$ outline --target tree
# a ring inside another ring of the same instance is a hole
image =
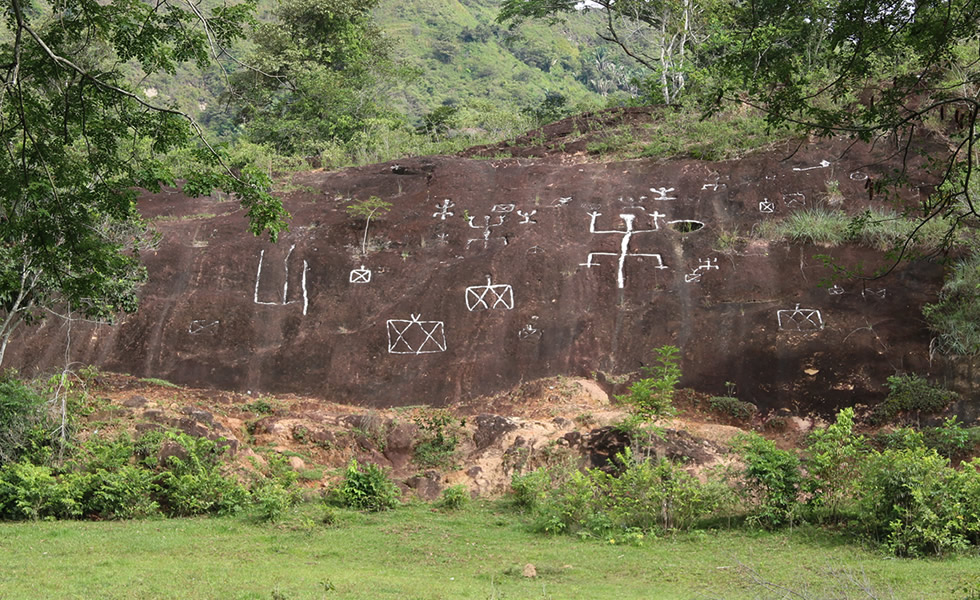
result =
[[[704,9],[712,0],[598,0],[584,3],[577,0],[504,0],[497,20],[501,23],[509,21],[515,25],[526,19],[546,19],[553,22],[558,21],[566,14],[592,10],[602,12],[603,27],[598,34],[601,39],[617,45],[629,56],[652,72],[652,80],[663,102],[669,104],[676,102],[699,65],[697,52],[708,31],[706,18],[712,13]]]
[[[977,115],[980,110],[980,58],[976,52],[980,27],[980,4],[972,0],[810,0],[802,3],[777,0],[729,3],[723,20],[729,26],[715,33],[708,51],[715,54],[718,77],[713,97],[747,102],[764,110],[770,125],[795,127],[800,133],[824,136],[848,136],[855,140],[890,142],[907,167],[915,132],[928,124],[948,138],[950,155],[934,161],[937,189],[907,211],[918,218],[919,226],[896,248],[896,263],[910,251],[921,228],[932,219],[947,219],[950,224],[944,245],[952,244],[960,227],[977,225],[980,190],[975,173],[978,151]],[[893,176],[873,182],[877,191],[907,182],[907,168]]]
[[[382,200],[376,196],[371,196],[369,199],[357,202],[347,206],[347,213],[352,219],[365,219],[365,230],[362,242],[362,255],[366,257],[367,251],[368,230],[371,219],[391,210],[391,203]]]
[[[380,113],[376,85],[378,75],[389,67],[389,45],[372,20],[371,13],[380,0],[282,0],[274,13],[278,21],[259,25],[254,34],[255,49],[247,62],[255,68],[241,70],[231,75],[228,99],[252,141],[271,144],[283,153],[318,153],[330,141],[347,142],[366,126],[366,120]]]
[[[120,310],[135,310],[138,289],[146,275],[138,254],[152,239],[136,208],[137,189],[158,190],[162,184],[174,184],[175,176],[162,157],[165,151],[196,144],[207,167],[188,180],[184,189],[189,194],[207,194],[216,186],[236,195],[246,211],[253,234],[267,232],[273,240],[285,226],[282,204],[269,193],[269,178],[248,167],[234,172],[207,143],[191,118],[177,109],[148,102],[124,82],[123,65],[146,73],[171,72],[182,62],[207,63],[223,46],[238,38],[255,4],[220,6],[207,16],[195,5],[160,0],[152,4],[134,0],[8,0],[0,48],[0,230],[0,362],[12,331],[21,323],[38,319],[60,306],[66,313],[106,320]]]

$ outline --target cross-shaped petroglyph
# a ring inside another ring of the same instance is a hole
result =
[[[689,283],[701,281],[702,271],[706,271],[712,269],[719,270],[717,263],[717,258],[710,258],[706,259],[701,259],[701,264],[690,273],[685,275],[685,282]]]
[[[774,202],[765,199],[759,203],[759,211],[764,214],[769,214],[774,213],[775,207]]]
[[[830,162],[826,160],[822,160],[817,166],[808,167],[804,168],[794,167],[792,171],[806,171],[824,168],[831,166]]]
[[[216,327],[220,324],[220,320],[192,320],[189,327],[188,331],[192,336],[206,330]]]
[[[444,329],[444,323],[440,321],[420,321],[420,315],[413,315],[410,320],[387,320],[388,346],[388,352],[392,354],[420,354],[444,352],[447,347]]]
[[[648,257],[657,259],[657,269],[666,269],[660,254],[629,253],[629,245],[633,234],[651,233],[659,230],[658,219],[667,216],[655,211],[652,215],[654,228],[647,230],[633,230],[636,214],[619,214],[625,225],[625,230],[609,230],[603,231],[595,229],[597,217],[602,214],[594,211],[589,213],[591,217],[590,232],[594,234],[623,234],[620,253],[602,252],[593,252],[588,254],[587,262],[579,265],[590,268],[599,265],[592,260],[594,256],[619,256],[618,267],[617,284],[620,289],[625,288],[624,271],[624,266],[627,257]]]
[[[527,324],[517,333],[520,340],[525,340],[533,338],[541,338],[541,331],[534,326],[538,320],[538,316],[534,315],[531,318],[531,322]]]
[[[519,224],[534,224],[538,222],[531,218],[538,213],[536,209],[528,213],[517,209],[517,214],[524,219],[520,221]]]
[[[824,325],[820,311],[816,309],[801,309],[797,303],[794,310],[777,310],[777,318],[780,330],[810,331],[823,329]]]
[[[650,191],[655,194],[658,194],[658,196],[651,199],[656,201],[675,200],[677,199],[676,196],[668,196],[669,193],[675,191],[675,188],[671,187],[672,188],[659,187],[661,188],[650,188]]]
[[[287,305],[298,301],[296,300],[288,300],[289,272],[289,260],[291,255],[295,248],[295,244],[292,244],[284,259],[284,281],[281,300],[270,302],[259,300],[259,289],[262,273],[265,250],[261,250],[254,289],[253,300],[255,304],[266,305]],[[303,259],[303,268],[301,280],[301,284],[303,309],[302,315],[307,315],[308,306],[307,281],[307,275],[309,268],[307,261]]]
[[[512,286],[507,284],[492,285],[489,275],[485,286],[475,286],[467,287],[465,297],[467,307],[469,311],[482,310],[489,310],[499,308],[506,310],[510,310],[514,308],[514,302]]]
[[[349,277],[349,283],[368,283],[371,281],[372,271],[363,265],[358,269],[351,270]]]
[[[481,238],[468,240],[466,246],[467,249],[474,242],[482,242],[484,249],[486,249],[490,240],[491,232],[492,228],[497,227],[503,224],[506,215],[498,215],[498,222],[491,224],[491,217],[487,214],[484,218],[484,223],[482,226],[473,224],[474,217],[468,217],[468,224],[470,228],[479,229],[483,230]],[[507,245],[507,239],[502,237],[503,238],[496,238],[503,241],[504,245]]]
[[[436,207],[439,212],[433,213],[433,217],[437,217],[444,221],[447,216],[453,216],[454,214],[450,209],[456,206],[451,200],[446,198],[441,205],[436,205]]]

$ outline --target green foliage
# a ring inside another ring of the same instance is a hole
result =
[[[803,481],[799,459],[791,452],[777,448],[774,442],[754,433],[748,433],[740,436],[736,447],[745,465],[743,474],[749,498],[755,505],[755,509],[748,519],[767,528],[776,528],[792,523],[798,511],[801,488]]]
[[[816,429],[808,436],[804,457],[804,464],[807,475],[803,487],[809,496],[809,504],[819,518],[824,513],[832,520],[838,519],[844,509],[852,504],[856,496],[855,486],[860,470],[862,461],[868,449],[865,437],[854,433],[854,408],[844,408],[837,414],[835,422],[826,427]]]
[[[385,213],[391,210],[392,204],[383,200],[376,196],[372,196],[365,200],[355,202],[347,206],[346,211],[349,217],[356,219],[365,219],[365,230],[362,242],[362,254],[366,256],[367,252],[368,229],[372,218],[378,218]]]
[[[330,141],[347,142],[366,127],[366,122],[379,114],[377,79],[382,74],[391,75],[388,61],[389,45],[373,22],[371,13],[379,0],[284,0],[273,10],[276,21],[257,25],[252,40],[256,46],[246,62],[253,68],[239,70],[230,77],[231,94],[227,97],[237,110],[236,119],[243,124],[250,141],[268,144],[280,151],[295,154],[317,154]]]
[[[654,421],[670,417],[674,414],[673,397],[676,386],[682,375],[679,365],[679,350],[676,346],[666,345],[654,350],[657,357],[658,366],[644,368],[646,373],[651,376],[632,383],[629,389],[629,394],[616,396],[617,401],[628,406],[632,413],[646,420]]]
[[[541,125],[557,121],[569,114],[567,104],[568,100],[565,96],[557,92],[549,92],[545,93],[545,97],[538,106],[532,108],[528,107],[521,109],[521,112],[533,119],[534,123]]]
[[[729,396],[714,396],[709,399],[709,406],[713,411],[724,414],[737,420],[749,420],[755,415],[758,409],[755,404],[748,402],[742,401],[735,397]]]
[[[56,428],[49,415],[46,400],[33,389],[16,378],[4,376],[0,380],[0,466],[17,462],[23,458],[40,463],[50,451],[53,441],[51,432]]]
[[[461,427],[465,426],[465,420],[458,420],[450,413],[443,409],[424,409],[413,416],[413,420],[419,429],[419,436],[413,448],[413,461],[422,468],[448,468],[454,466]]]
[[[457,510],[463,508],[470,500],[470,494],[466,486],[460,484],[449,487],[443,490],[437,506],[450,510]]]
[[[926,305],[922,310],[930,329],[934,332],[936,347],[942,352],[953,355],[974,356],[980,354],[980,254],[974,252],[969,258],[955,263],[949,273],[941,291],[938,302]]]
[[[459,107],[454,105],[444,105],[438,107],[422,116],[421,124],[416,127],[416,133],[429,136],[435,138],[445,136],[454,125],[459,111]]]
[[[860,520],[870,535],[882,541],[889,550],[900,556],[915,556],[923,554],[942,554],[963,549],[980,541],[980,512],[977,508],[980,497],[980,461],[964,464],[960,471],[951,468],[948,461],[934,451],[920,447],[875,453],[867,461],[859,484],[861,489]]]
[[[35,465],[26,461],[9,463],[0,468],[0,519],[36,519],[60,516],[70,512],[74,499],[69,488],[59,483],[49,467]]]
[[[158,468],[162,470],[156,480],[160,490],[160,503],[164,512],[175,517],[209,513],[226,514],[237,512],[245,506],[249,493],[235,478],[221,474],[223,448],[213,441],[203,438],[195,438],[182,433],[169,433],[165,438],[179,446],[185,456],[171,455]]]
[[[885,400],[876,407],[871,417],[873,422],[882,423],[892,420],[900,413],[904,412],[927,413],[936,413],[945,410],[949,404],[957,398],[957,393],[932,385],[925,379],[913,374],[905,374],[898,376],[889,376],[886,383],[890,391]]]
[[[560,533],[603,538],[614,536],[638,541],[645,532],[687,530],[715,509],[720,497],[716,488],[702,484],[680,466],[667,460],[636,460],[628,449],[616,457],[617,473],[611,474],[599,469],[591,469],[584,472],[564,469],[540,470],[511,479],[516,503],[532,510],[534,530],[555,534]]]
[[[352,459],[346,469],[344,478],[340,486],[333,491],[332,496],[340,505],[360,510],[365,510],[373,512],[388,510],[398,506],[400,493],[398,488],[390,479],[385,470],[373,463],[367,463],[362,470],[356,460]]]

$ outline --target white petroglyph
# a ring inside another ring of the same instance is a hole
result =
[[[804,168],[794,167],[792,171],[799,171],[797,172],[826,168],[831,166],[831,162],[826,160],[822,160],[817,166],[808,167]]]
[[[467,287],[465,291],[465,298],[467,307],[469,311],[482,310],[489,310],[500,308],[511,311],[514,307],[514,300],[512,286],[508,284],[499,284],[495,285],[491,283],[491,278],[487,276],[487,285]]]
[[[573,201],[573,197],[559,197],[552,205],[552,207],[559,208],[566,206]]]
[[[437,241],[442,244],[447,244],[448,242],[448,234],[443,232],[444,233],[438,233],[436,236]]]
[[[780,330],[811,331],[823,329],[824,325],[820,311],[816,309],[801,309],[797,303],[794,310],[777,310],[777,318]]]
[[[658,201],[675,200],[678,198],[675,196],[668,196],[667,194],[676,190],[673,187],[669,188],[661,187],[659,188],[650,188],[650,192],[659,195],[651,199]]]
[[[886,295],[886,288],[881,288],[877,289],[865,289],[862,291],[862,295],[865,299],[870,298],[878,300],[885,299]]]
[[[466,246],[467,249],[474,242],[482,242],[485,250],[489,244],[492,228],[497,227],[503,224],[506,215],[498,215],[498,222],[491,224],[491,216],[487,215],[484,218],[484,225],[481,226],[473,224],[474,217],[470,216],[467,221],[470,228],[479,229],[483,229],[481,238],[468,240]],[[508,242],[505,237],[495,238],[502,241],[506,246]]]
[[[531,318],[531,322],[527,324],[517,333],[520,340],[526,340],[534,338],[541,338],[541,331],[535,327],[538,317],[534,314]]]
[[[863,181],[868,179],[869,177],[868,175],[860,171],[857,171],[850,173],[849,178],[854,181]]]
[[[417,354],[437,353],[446,351],[447,345],[444,328],[444,323],[440,321],[420,321],[420,315],[413,315],[410,320],[387,320],[388,352],[392,354]]]
[[[844,295],[845,291],[839,284],[835,284],[830,288],[828,290],[828,294],[834,296]]]
[[[523,219],[518,224],[535,224],[538,222],[532,218],[537,212],[536,208],[530,212],[525,212],[521,210],[517,210],[517,214]]]
[[[220,320],[192,320],[189,327],[188,331],[192,336],[206,330],[216,327],[220,324]]]
[[[267,305],[286,305],[298,302],[295,300],[288,301],[289,269],[289,260],[295,248],[295,243],[290,248],[284,260],[284,281],[281,300],[273,302],[259,301],[259,291],[264,259],[264,250],[260,250],[260,259],[258,265],[253,298],[254,304]],[[303,259],[303,270],[301,280],[301,287],[303,299],[303,315],[307,314],[308,306],[307,279],[307,275],[309,268],[307,261]]]
[[[710,183],[703,183],[701,190],[703,191],[707,190],[714,191],[719,191],[727,189],[727,184],[723,183],[715,182]]]
[[[767,198],[759,203],[759,211],[764,214],[772,214],[775,210],[775,206],[774,202],[770,201]]]
[[[350,270],[349,281],[351,283],[370,283],[372,276],[372,271],[361,264],[361,268]]]
[[[659,230],[658,218],[666,218],[662,213],[654,212],[652,216],[654,228],[647,230],[634,230],[633,227],[636,215],[630,214],[619,214],[625,225],[625,230],[595,230],[597,217],[602,214],[594,211],[589,213],[591,217],[590,232],[594,234],[623,234],[620,253],[600,252],[588,253],[587,262],[579,265],[589,267],[600,266],[592,260],[594,256],[619,256],[618,265],[617,286],[621,289],[625,288],[624,269],[626,257],[645,257],[656,258],[658,265],[654,268],[661,269],[666,269],[660,254],[629,253],[629,245],[633,234],[651,233]]]
[[[513,204],[496,204],[491,207],[491,212],[500,213],[509,213],[514,211],[517,205]]]
[[[795,204],[805,205],[806,196],[802,193],[790,193],[788,194],[783,194],[783,198],[787,207],[792,206]]]
[[[691,273],[685,275],[685,283],[701,282],[702,271],[707,271],[712,269],[719,270],[717,263],[717,258],[710,258],[706,259],[701,259],[701,264],[697,267],[693,269]]]
[[[444,202],[440,205],[435,206],[439,212],[433,213],[433,217],[437,217],[444,221],[448,216],[453,216],[454,212],[450,211],[451,208],[455,207],[455,204],[448,198],[443,201]]]

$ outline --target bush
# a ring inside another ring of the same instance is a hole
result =
[[[643,368],[651,376],[635,382],[629,387],[629,394],[616,396],[616,400],[627,405],[632,413],[646,420],[656,420],[670,417],[674,414],[673,397],[677,385],[682,375],[679,365],[679,350],[676,346],[666,345],[654,350],[657,356],[658,366]]]
[[[0,378],[0,454],[0,466],[11,463],[15,463],[24,458],[40,463],[45,461],[53,442],[51,433],[56,427],[48,415],[46,400],[31,388],[20,381],[5,375]]]
[[[777,448],[773,442],[754,433],[742,435],[737,442],[737,447],[745,464],[743,473],[749,498],[756,504],[755,512],[749,516],[749,520],[771,529],[791,523],[797,512],[801,485],[803,481],[799,460],[793,453]]]
[[[395,508],[399,503],[400,492],[396,485],[392,482],[385,471],[377,465],[372,463],[367,463],[362,471],[356,460],[352,459],[346,470],[344,480],[334,494],[337,500],[341,505],[359,510],[380,511]]]
[[[104,519],[123,519],[142,518],[159,513],[159,504],[155,499],[158,489],[155,483],[156,475],[150,471],[135,466],[125,465],[113,470],[100,469],[94,474],[79,474],[74,477],[67,477],[63,479],[71,483],[73,487],[81,492],[81,513],[96,515]]]
[[[49,467],[35,465],[25,460],[20,462],[4,465],[0,470],[0,518],[13,520],[51,518],[73,514],[76,503],[72,489],[59,483]]]
[[[805,465],[807,473],[804,488],[810,497],[808,503],[812,509],[826,510],[831,520],[836,520],[844,509],[855,500],[855,483],[860,471],[861,463],[867,452],[867,446],[864,437],[853,433],[854,415],[854,408],[845,408],[838,413],[835,423],[812,432],[806,442]]]
[[[415,444],[413,450],[413,461],[422,468],[450,468],[454,466],[459,437],[460,428],[466,423],[462,419],[456,426],[456,420],[448,411],[439,409],[427,409],[419,412],[412,418],[420,431],[419,439]]]
[[[755,404],[739,400],[737,398],[728,396],[714,396],[709,399],[709,406],[713,411],[724,414],[738,420],[748,420],[752,418],[758,410]]]
[[[940,293],[939,301],[933,304],[927,304],[922,310],[930,329],[936,334],[935,342],[940,351],[951,355],[974,356],[980,354],[980,296],[976,293],[980,286],[980,254],[975,254],[956,264],[948,276]]]
[[[892,420],[901,412],[929,413],[936,413],[945,410],[952,401],[958,397],[956,393],[932,385],[926,380],[916,375],[904,375],[888,377],[887,382],[889,393],[885,400],[874,409],[871,418],[874,423],[883,423]]]
[[[860,481],[861,497],[860,521],[872,537],[881,541],[892,552],[901,556],[916,556],[924,554],[942,554],[963,549],[980,541],[980,478],[980,460],[965,464],[960,472],[951,468],[948,460],[931,449],[912,448],[875,453],[867,462]]]
[[[164,439],[177,443],[184,451],[187,457],[169,456],[163,465],[157,465],[162,470],[156,480],[160,490],[160,502],[167,514],[174,516],[185,516],[208,513],[225,514],[237,512],[247,504],[248,492],[234,477],[222,475],[220,471],[221,463],[220,458],[224,450],[213,441],[203,438],[197,438],[181,433],[166,433]]]
[[[438,506],[451,510],[458,510],[467,504],[470,500],[470,494],[465,485],[454,485],[443,490]]]

